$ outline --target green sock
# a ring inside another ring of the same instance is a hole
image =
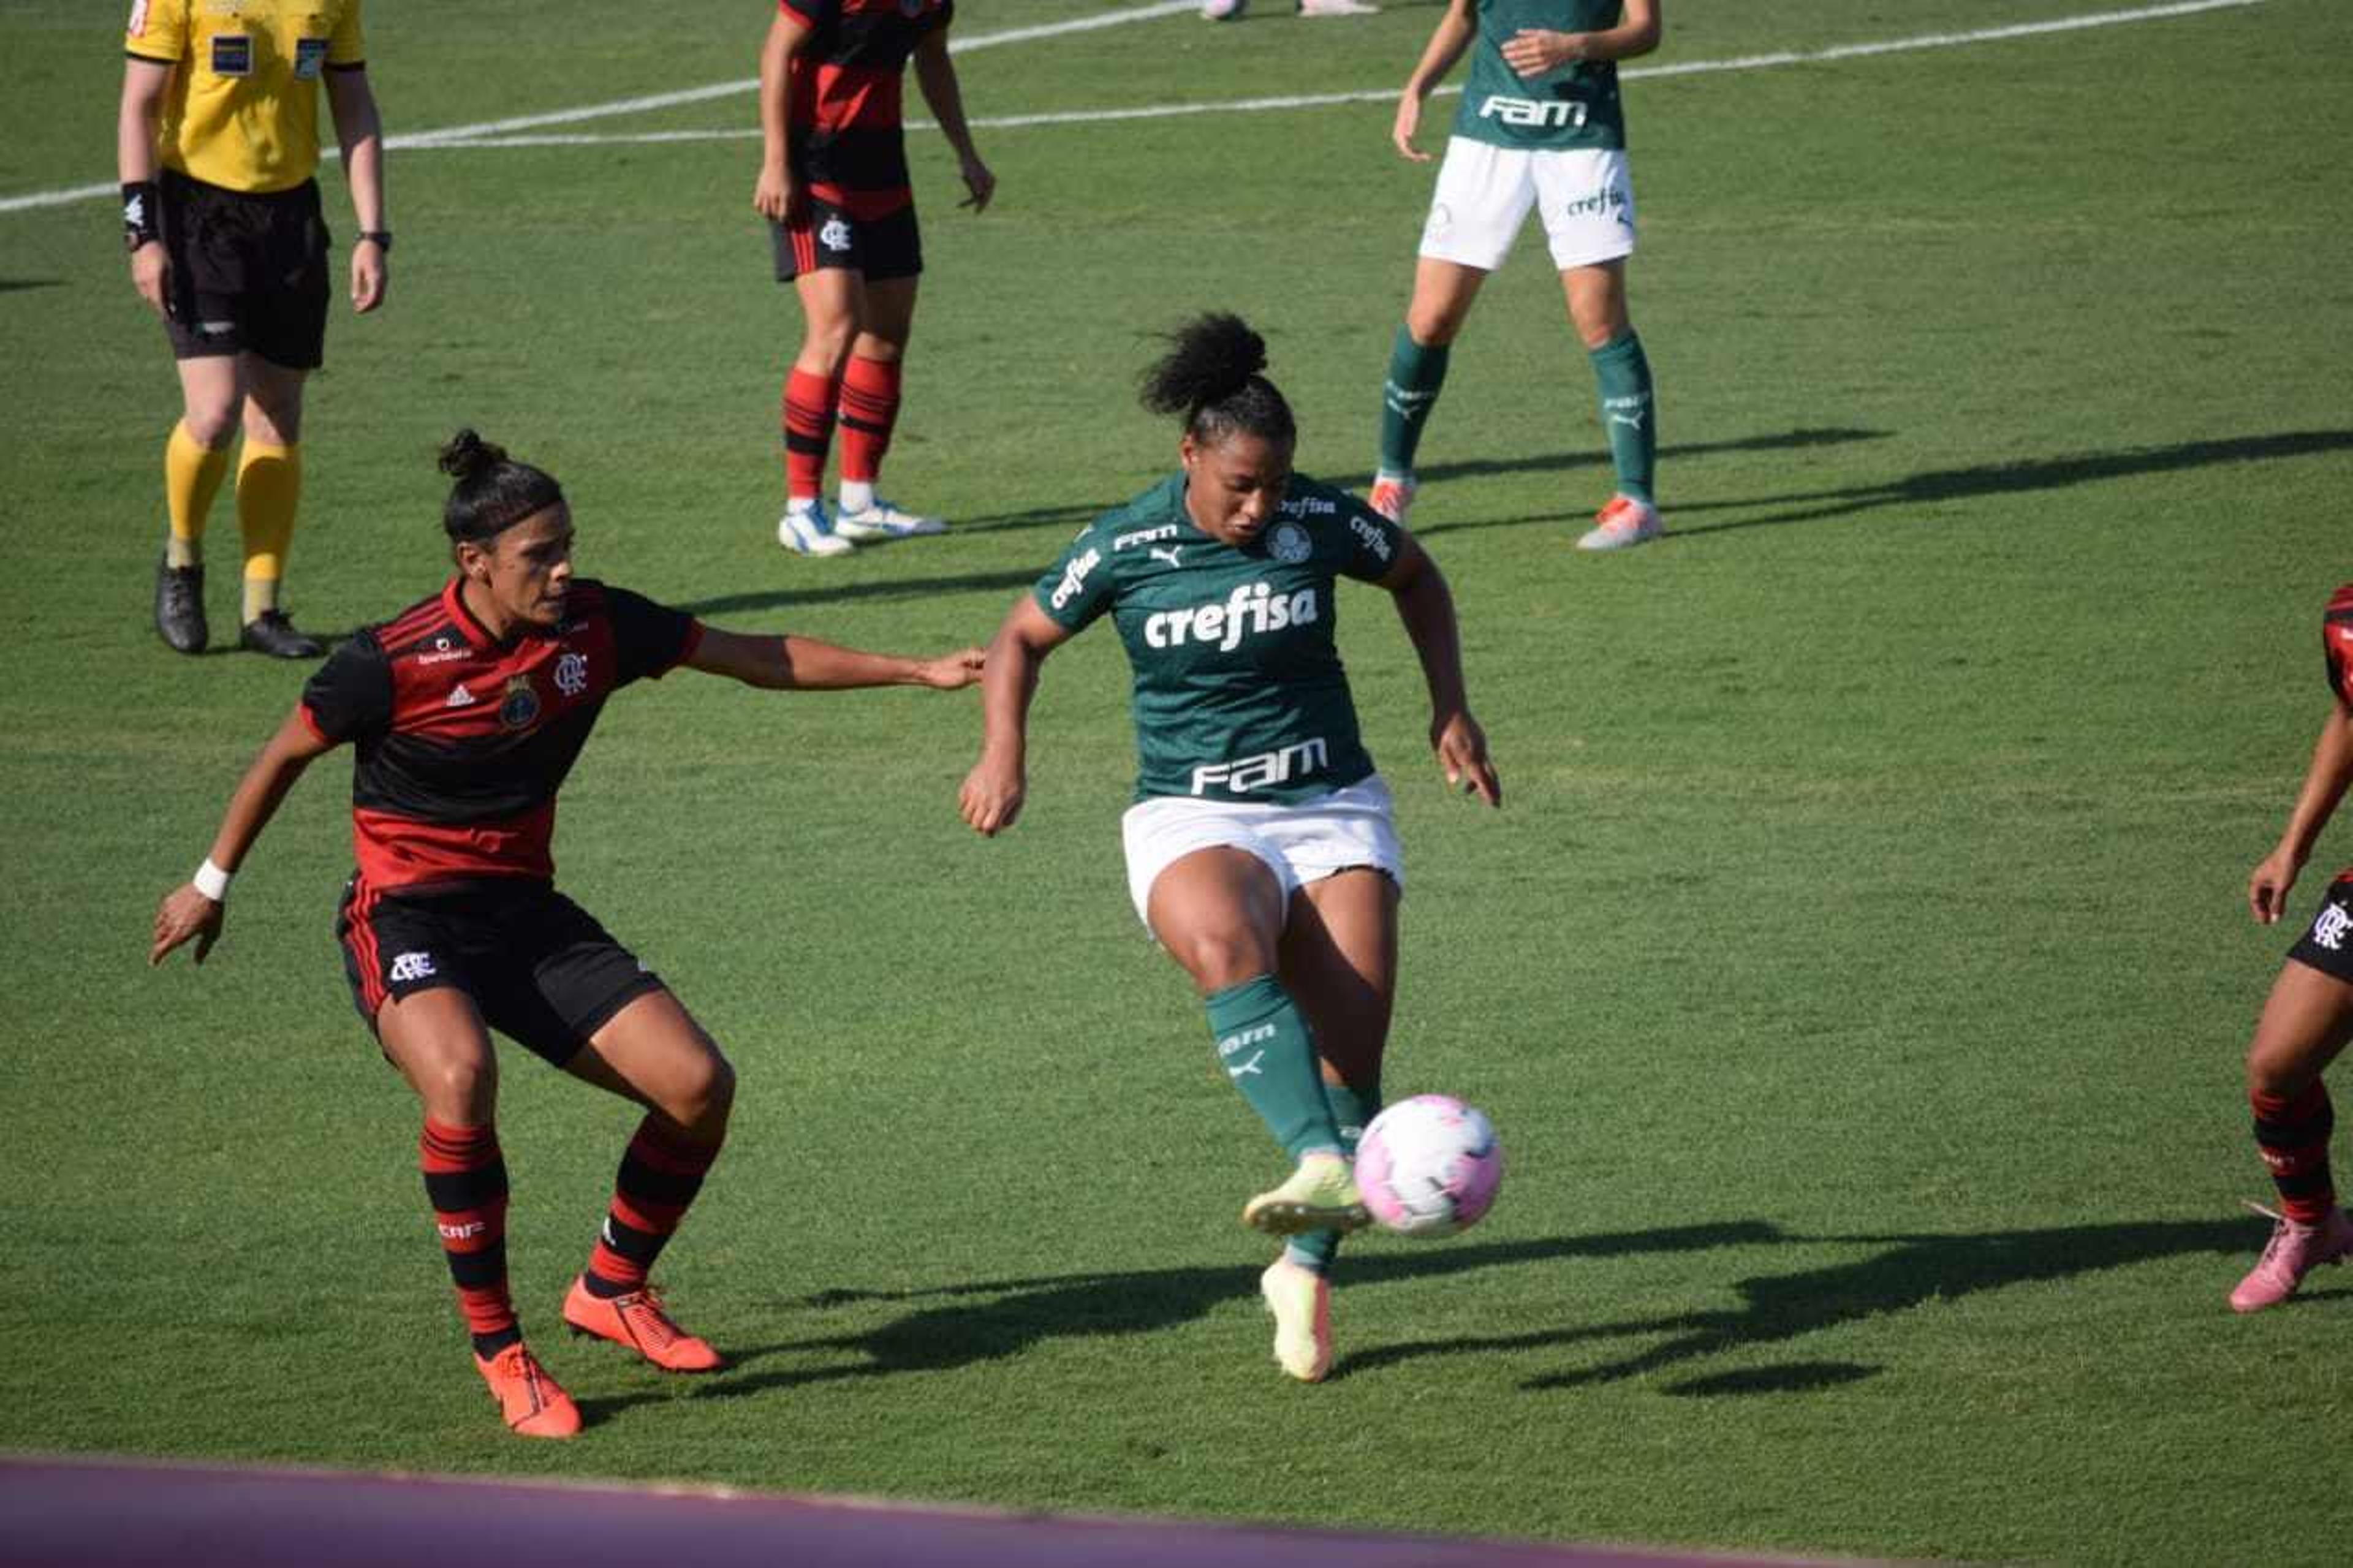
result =
[[[1417,342],[1402,324],[1396,332],[1383,392],[1378,467],[1383,474],[1411,477],[1418,445],[1445,378],[1451,351],[1448,345],[1424,345]]]
[[[1381,1106],[1378,1075],[1361,1086],[1324,1084],[1324,1094],[1342,1142],[1343,1151],[1353,1156],[1364,1127]],[[1321,1275],[1327,1271],[1338,1250],[1343,1233],[1332,1230],[1317,1230],[1296,1235],[1286,1244],[1285,1256],[1289,1260]]]
[[[1276,977],[1266,973],[1207,996],[1207,1014],[1221,1062],[1230,1079],[1294,1161],[1308,1152],[1338,1152],[1343,1146],[1321,1079],[1309,1026]]]
[[[1601,412],[1620,492],[1639,500],[1651,503],[1656,451],[1656,427],[1651,375],[1638,336],[1631,330],[1588,353],[1599,383]]]

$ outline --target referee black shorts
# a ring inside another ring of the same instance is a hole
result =
[[[328,236],[315,180],[282,192],[250,194],[213,185],[167,169],[159,176],[162,234],[171,268],[166,326],[177,359],[250,353],[291,370],[313,370],[322,363],[329,300]]]
[[[2353,984],[2353,874],[2336,879],[2327,890],[2316,917],[2286,956],[2343,982]]]
[[[335,926],[354,1005],[372,1031],[384,1002],[440,986],[465,991],[489,1025],[557,1068],[565,1065],[600,1027],[637,997],[664,988],[661,981],[583,909],[542,880],[487,879],[424,890],[376,891],[354,879],[345,888]]]

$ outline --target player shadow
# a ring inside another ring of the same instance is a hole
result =
[[[828,1290],[777,1303],[780,1309],[835,1309],[872,1303],[913,1305],[915,1310],[870,1331],[729,1348],[731,1368],[694,1385],[698,1398],[731,1398],[815,1384],[914,1373],[948,1371],[1017,1356],[1048,1340],[1154,1332],[1182,1326],[1229,1302],[1254,1297],[1259,1264],[1236,1267],[1196,1268],[995,1279],[905,1291]],[[1748,1221],[1525,1241],[1352,1255],[1345,1263],[1348,1287],[1455,1274],[1482,1268],[1770,1244],[1788,1239],[1767,1222]],[[854,1357],[823,1365],[757,1370],[763,1361],[828,1353]],[[593,1406],[606,1413],[665,1394],[618,1395]]]
[[[2251,1259],[2262,1238],[2243,1219],[2082,1226],[1974,1235],[1919,1235],[1789,1237],[1813,1244],[1880,1246],[1887,1248],[1860,1260],[1784,1275],[1757,1276],[1736,1281],[1741,1308],[1592,1325],[1573,1332],[1576,1339],[1671,1336],[1648,1350],[1591,1366],[1525,1379],[1520,1386],[1532,1391],[1577,1388],[1644,1375],[1721,1353],[1779,1343],[1846,1323],[1978,1293],[2203,1252]],[[1698,1396],[1802,1390],[1873,1376],[1878,1369],[1848,1363],[1807,1363],[1687,1378],[1663,1386],[1669,1395]],[[1490,1348],[1491,1342],[1474,1341],[1431,1346],[1391,1346],[1350,1358],[1352,1364],[1388,1364],[1420,1353]],[[2222,1310],[2227,1268],[2217,1274],[2214,1310]]]
[[[1768,497],[1673,505],[1667,541],[1685,540],[1738,530],[1807,522],[1896,506],[1913,506],[2063,489],[2102,481],[2242,462],[2265,461],[2353,449],[2353,429],[2296,431],[2119,449],[1924,471],[1876,484]],[[1695,524],[1683,521],[1694,514],[1759,508],[1784,508],[1763,516]]]
[[[65,279],[53,278],[27,279],[11,279],[0,278],[0,293],[6,293],[58,288],[65,286]]]

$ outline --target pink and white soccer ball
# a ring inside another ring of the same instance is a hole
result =
[[[1407,1237],[1426,1238],[1453,1236],[1475,1224],[1491,1207],[1503,1178],[1505,1161],[1494,1130],[1483,1112],[1446,1095],[1426,1094],[1396,1102],[1379,1112],[1365,1129],[1356,1155],[1355,1174],[1364,1204],[1381,1226]]]

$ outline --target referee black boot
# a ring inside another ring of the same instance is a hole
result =
[[[282,612],[273,609],[265,612],[244,625],[241,637],[241,647],[276,658],[292,659],[317,658],[324,653],[323,646],[316,639],[297,630]]]
[[[164,641],[174,649],[187,656],[203,653],[208,642],[208,631],[203,598],[204,569],[200,564],[183,568],[173,568],[166,558],[158,564],[154,604],[154,624]]]

